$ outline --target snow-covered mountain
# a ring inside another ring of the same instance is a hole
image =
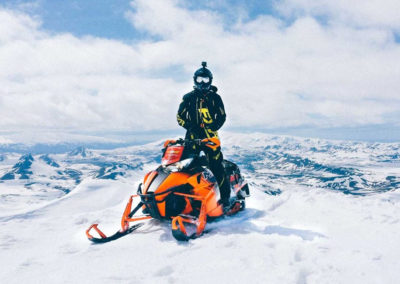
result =
[[[81,146],[77,148],[68,153],[68,156],[73,157],[79,157],[84,158],[92,155],[90,151],[88,151],[85,147]]]
[[[31,154],[27,154],[22,156],[19,160],[12,168],[12,169],[5,174],[1,177],[1,180],[25,179],[29,179],[29,177],[32,173],[31,168],[34,159]]]
[[[126,283],[182,282],[240,283],[246,281],[257,283],[395,283],[400,276],[397,269],[400,252],[400,176],[400,143],[375,143],[332,141],[260,134],[247,135],[225,133],[222,137],[224,157],[237,163],[250,184],[252,196],[248,200],[247,209],[236,216],[208,224],[206,235],[187,244],[178,244],[173,238],[168,224],[153,220],[133,234],[115,242],[100,246],[92,245],[86,240],[84,231],[91,223],[100,222],[107,234],[116,230],[128,196],[136,191],[137,186],[147,171],[156,167],[161,157],[161,141],[144,145],[107,150],[95,150],[82,147],[60,154],[33,154],[2,153],[0,160],[0,245],[1,263],[0,280],[5,283],[17,283],[28,279],[48,283],[60,282],[99,283],[119,282]]]
[[[400,187],[399,171],[400,161],[400,143],[376,143],[332,141],[317,139],[309,139],[281,136],[257,135],[239,137],[234,135],[225,139],[229,146],[225,152],[230,158],[236,161],[260,182],[257,186],[264,187],[266,192],[272,193],[281,191],[285,184],[292,184],[323,188],[330,190],[340,191],[347,194],[363,195],[367,194],[393,190]]]

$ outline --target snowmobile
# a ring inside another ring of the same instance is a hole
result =
[[[93,224],[87,229],[86,234],[89,240],[95,243],[102,243],[114,240],[132,232],[144,224],[144,223],[133,223],[146,219],[172,220],[172,235],[179,241],[187,241],[201,236],[208,220],[227,215],[232,215],[245,208],[245,198],[250,195],[249,187],[240,173],[238,166],[232,162],[225,160],[223,162],[224,170],[227,178],[230,182],[231,193],[230,198],[230,207],[224,208],[220,201],[220,191],[216,179],[208,167],[207,157],[204,153],[207,147],[213,149],[220,147],[220,142],[218,138],[208,138],[204,139],[189,139],[167,140],[164,144],[161,165],[156,169],[146,174],[143,183],[139,184],[136,195],[131,195],[121,218],[121,229],[113,235],[108,237],[98,228],[98,224]],[[133,200],[139,199],[138,204],[132,209]],[[95,237],[90,233],[94,230],[101,237]],[[134,215],[141,209],[143,213],[139,216]]]

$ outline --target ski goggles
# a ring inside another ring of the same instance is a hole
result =
[[[199,83],[203,83],[201,82],[208,83],[210,82],[210,78],[209,77],[205,77],[200,76],[196,77],[196,82]]]

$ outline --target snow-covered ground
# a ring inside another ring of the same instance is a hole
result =
[[[145,172],[156,166],[153,156],[140,167],[127,169],[127,174],[113,179],[100,179],[89,164],[83,164],[89,174],[82,173],[80,182],[67,193],[42,200],[33,206],[26,203],[26,198],[17,199],[18,210],[7,210],[7,201],[0,209],[0,283],[9,283],[232,283],[399,283],[400,235],[399,144],[373,144],[327,141],[263,135],[243,136],[226,134],[224,155],[238,163],[252,187],[245,211],[207,225],[207,233],[200,238],[186,243],[178,243],[171,235],[170,224],[152,220],[135,232],[111,243],[93,246],[86,238],[85,231],[90,224],[98,222],[108,235],[119,229],[119,221],[129,195],[134,193]],[[140,158],[151,152],[160,155],[158,142],[141,147],[130,147],[101,153],[109,158],[121,159],[125,156]],[[14,191],[16,195],[29,191],[21,180],[7,180],[0,184],[2,199]],[[33,163],[31,182],[38,176]],[[61,166],[66,158],[53,156]],[[43,188],[43,194],[47,192],[45,183],[41,183]],[[55,189],[49,185],[49,195]]]

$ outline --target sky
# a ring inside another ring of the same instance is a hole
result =
[[[78,131],[130,133],[177,130],[176,111],[183,95],[193,89],[192,75],[202,61],[206,61],[214,76],[214,82],[225,104],[227,119],[224,129],[251,131],[301,130],[306,133],[323,134],[329,138],[331,133],[346,135],[363,131],[373,140],[384,136],[389,140],[400,140],[400,14],[400,2],[396,0],[313,1],[309,0],[255,1],[202,1],[162,0],[93,0],[81,1],[39,0],[35,1],[3,0],[0,4],[0,133],[15,131]]]

